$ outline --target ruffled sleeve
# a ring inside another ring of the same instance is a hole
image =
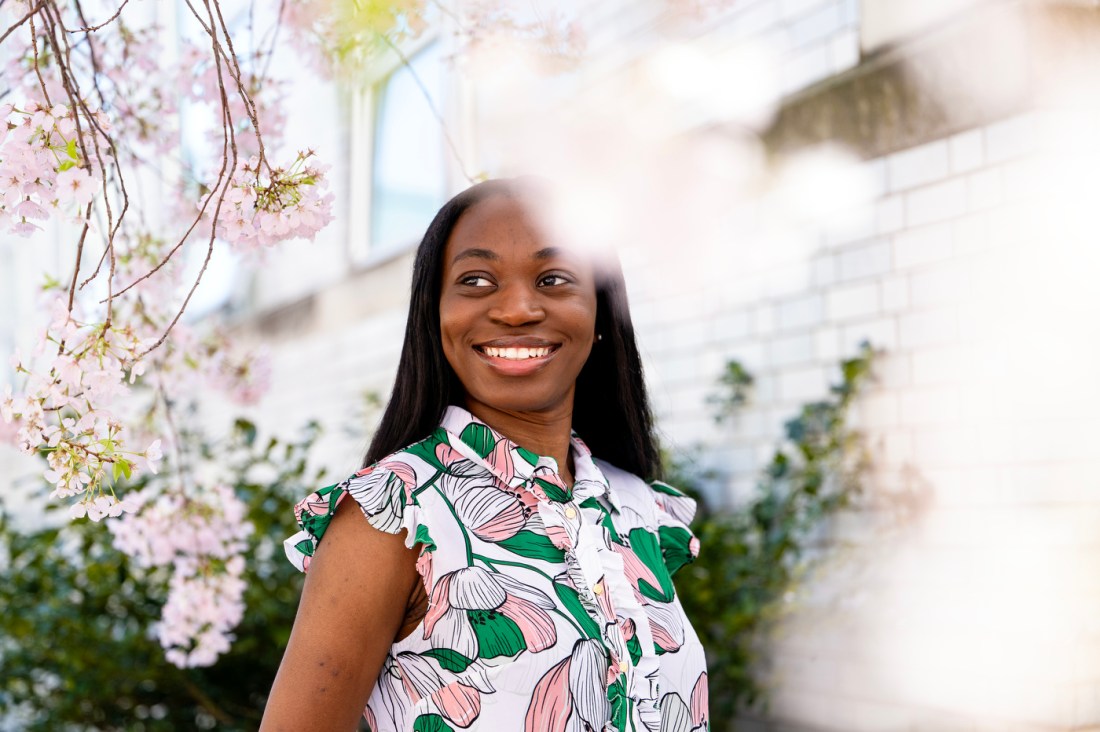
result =
[[[380,531],[396,535],[403,529],[408,532],[405,541],[409,548],[427,539],[427,530],[421,525],[419,505],[413,495],[417,477],[412,467],[397,457],[391,457],[356,473],[340,483],[322,488],[306,497],[295,506],[294,511],[300,531],[284,541],[284,549],[289,561],[302,571],[307,571],[319,543],[335,515],[337,506],[348,496],[356,501],[370,524]]]
[[[683,566],[695,560],[699,552],[699,542],[689,526],[696,513],[696,501],[681,491],[660,481],[654,481],[648,484],[657,507],[658,536],[662,557],[670,575],[674,575]]]

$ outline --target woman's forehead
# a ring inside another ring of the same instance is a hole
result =
[[[461,215],[448,239],[445,254],[447,264],[465,258],[472,251],[479,254],[492,252],[498,255],[519,251],[537,259],[547,259],[552,257],[583,258],[580,253],[552,233],[535,210],[538,202],[527,196],[493,195],[474,204]]]

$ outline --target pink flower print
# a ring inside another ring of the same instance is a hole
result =
[[[507,439],[499,439],[492,452],[486,457],[486,461],[491,468],[495,470],[504,482],[510,483],[515,475],[514,465],[510,443]]]
[[[438,580],[432,590],[424,623],[424,637],[431,640],[433,648],[449,648],[470,659],[513,656],[524,650],[536,653],[552,646],[557,640],[555,624],[547,612],[555,607],[553,601],[544,593],[508,576],[477,567],[466,567],[447,574]]]
[[[436,458],[450,474],[458,476],[475,476],[483,473],[484,468],[469,459],[447,442],[441,442],[436,445],[435,454]]]
[[[441,442],[436,445],[435,452],[436,457],[444,467],[448,468],[456,462],[466,459],[462,454],[447,442]]]
[[[569,657],[552,667],[536,684],[525,718],[525,732],[563,732],[576,729],[603,730],[611,710],[606,695],[606,678],[608,671],[608,658],[601,644],[595,638],[576,641]]]
[[[693,727],[701,727],[705,729],[709,719],[709,703],[708,674],[704,671],[697,680],[692,691],[690,701],[690,710]]]
[[[432,562],[433,552],[429,551],[422,551],[416,563],[416,569],[418,573],[422,578],[425,588],[429,590],[432,586],[432,572],[433,564]]]
[[[598,592],[594,590],[597,602],[603,612],[605,617],[612,621],[617,618],[611,599],[611,592],[606,577],[601,577],[599,581],[596,583],[596,587],[601,588]]]
[[[411,501],[410,485],[404,481],[400,474],[378,464],[358,472],[346,485],[347,491],[361,507],[373,526],[384,532],[395,533],[401,526],[404,513],[404,505]]]
[[[468,727],[481,714],[481,694],[495,692],[481,664],[471,663],[460,672],[450,671],[442,667],[437,659],[416,653],[405,652],[397,654],[395,661],[401,672],[401,677],[410,699],[415,704],[424,698],[430,698],[445,719],[463,728]]]
[[[548,537],[555,547],[564,550],[570,549],[575,545],[566,527],[562,525],[556,525],[546,524],[546,532]]]
[[[703,707],[701,716],[697,716],[695,690],[692,694],[692,705],[690,709],[678,693],[670,692],[663,695],[660,702],[660,722],[659,729],[663,732],[704,732],[707,728],[707,716],[705,699],[702,700]],[[705,672],[700,678],[705,686]],[[696,689],[700,688],[697,681]]]
[[[514,493],[502,490],[492,485],[471,486],[463,488],[455,501],[455,508],[463,524],[483,541],[498,542],[513,536],[526,525],[526,516],[523,505]]]
[[[610,547],[623,558],[624,571],[639,603],[643,604],[648,601],[641,594],[638,588],[640,580],[644,580],[655,588],[661,585],[650,568],[645,565],[634,552],[628,547],[612,542]]]
[[[617,680],[621,672],[619,658],[613,650],[609,652],[609,658],[610,662],[608,665],[605,683],[605,686],[609,686]]]
[[[303,515],[308,512],[312,516],[323,516],[329,514],[329,500],[327,496],[323,497],[315,492],[296,504],[294,508],[295,517],[296,521],[301,522]]]
[[[656,646],[666,652],[675,652],[684,644],[685,636],[684,615],[673,603],[647,602],[643,607],[649,618],[652,637]]]
[[[394,460],[385,460],[379,463],[379,467],[389,470],[398,476],[404,482],[407,487],[413,487],[417,485],[417,481],[414,469],[408,464],[402,461],[393,459]]]

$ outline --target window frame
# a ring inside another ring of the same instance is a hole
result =
[[[455,36],[448,28],[448,18],[435,23],[420,36],[398,44],[398,52],[390,49],[380,55],[360,76],[360,82],[351,90],[349,117],[349,146],[347,253],[352,270],[367,269],[405,254],[420,242],[415,240],[378,250],[372,241],[375,148],[379,127],[382,96],[388,83],[404,64],[402,56],[410,61],[431,45],[438,43],[444,56],[455,53],[455,43],[447,41]],[[472,159],[470,127],[466,124],[464,110],[470,108],[470,91],[456,70],[448,69],[443,72],[444,99],[438,109],[452,138],[467,161]],[[444,186],[449,198],[463,183],[462,174],[448,146],[444,145]]]

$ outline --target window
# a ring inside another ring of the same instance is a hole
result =
[[[369,229],[371,258],[408,246],[419,241],[435,213],[447,198],[446,152],[441,124],[437,117],[444,109],[445,70],[440,44],[437,40],[413,55],[408,66],[402,64],[376,87],[372,163],[371,167]]]

